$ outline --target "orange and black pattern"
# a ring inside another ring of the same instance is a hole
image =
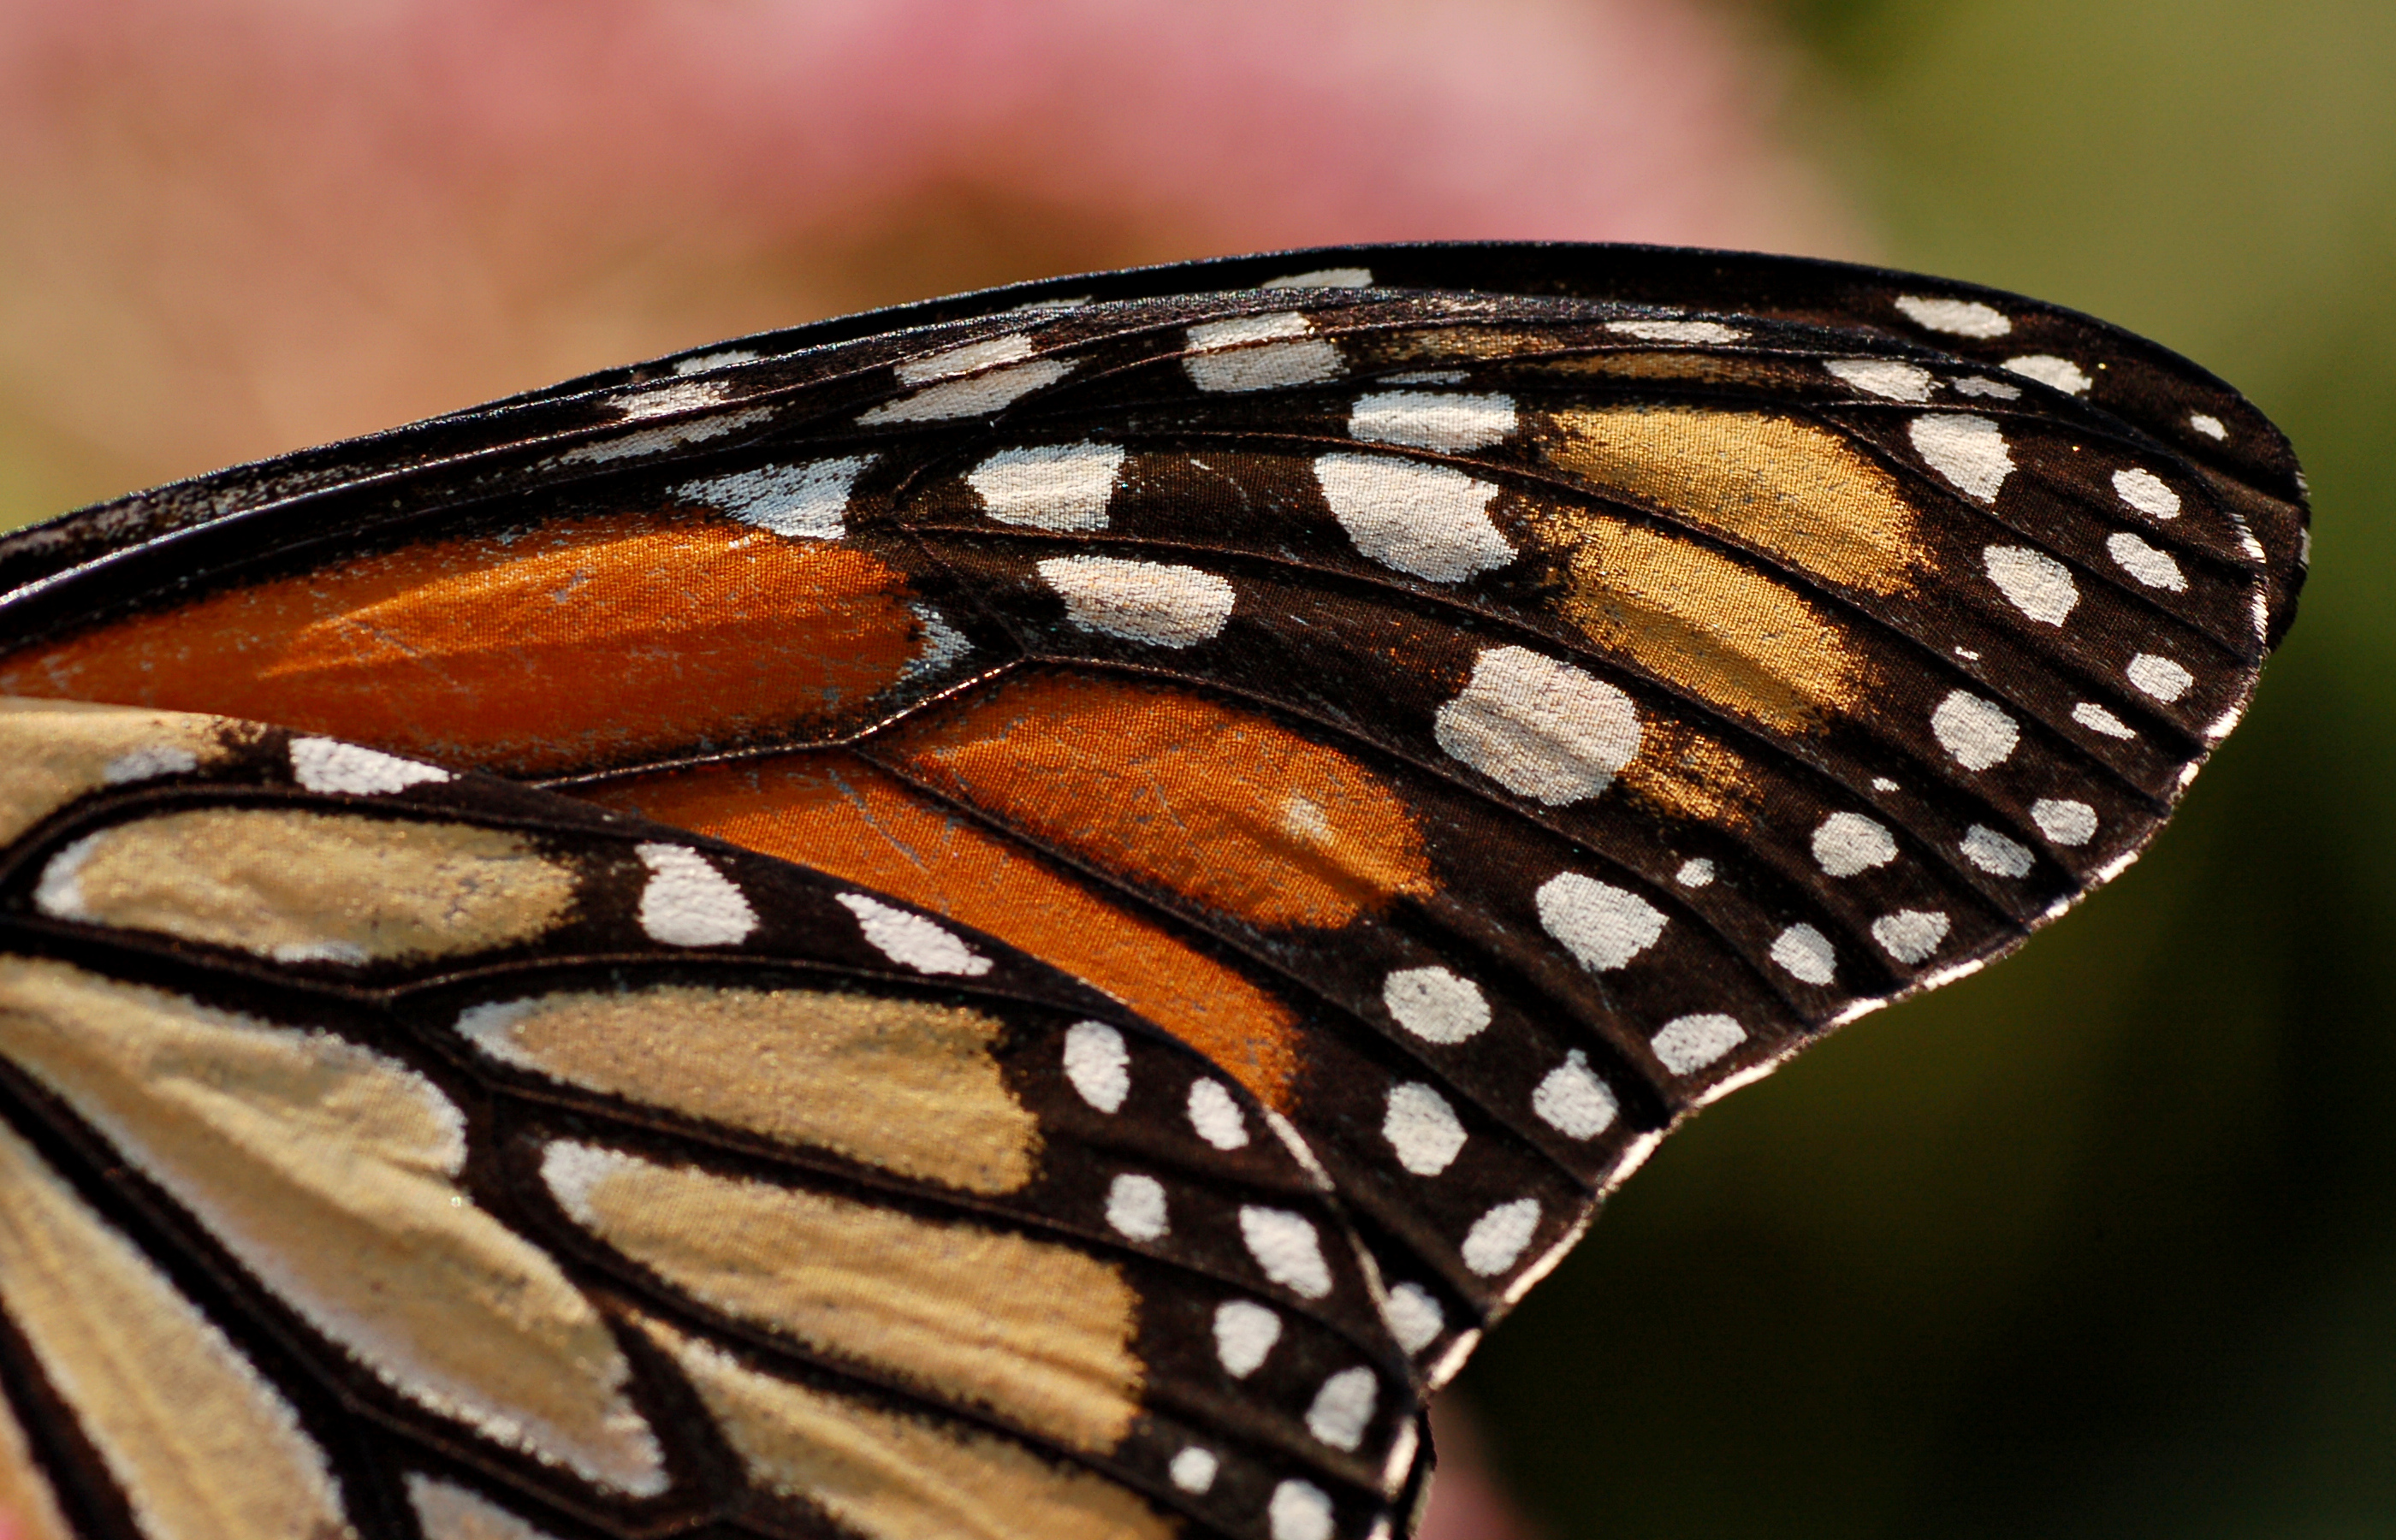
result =
[[[1830,263],[1640,248],[1428,246],[1302,253],[1061,280],[767,335],[89,510],[0,543],[0,731],[10,735],[0,1083],[29,1234],[73,1231],[295,1453],[269,1490],[107,1377],[109,1320],[39,1282],[60,1250],[0,1253],[0,1379],[18,1415],[0,1498],[71,1534],[556,1535],[1208,1533],[1290,1540],[1403,1533],[1424,1479],[1420,1407],[1676,1120],[1863,1011],[1984,964],[2133,860],[2244,706],[2304,578],[2304,490],[2284,439],[2218,380],[2113,327],[2005,294]],[[348,1095],[362,1108],[353,1139],[310,1109]]]

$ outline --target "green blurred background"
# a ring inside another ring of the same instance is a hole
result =
[[[1784,13],[1821,71],[1811,132],[1881,229],[1888,260],[2071,303],[2161,339],[2233,380],[2287,430],[2308,467],[2316,512],[2315,576],[2256,705],[2150,855],[2115,885],[2001,967],[1862,1023],[1669,1140],[1565,1266],[1484,1348],[1464,1378],[1501,1467],[1551,1536],[2361,1536],[2396,1532],[2396,10],[2382,0],[1819,0]]]
[[[2108,892],[2000,968],[1860,1024],[1670,1140],[1568,1264],[1493,1338],[1460,1387],[1515,1502],[1544,1536],[2357,1536],[2396,1533],[2396,7],[2386,0],[1750,0],[1730,27],[1797,84],[1775,130],[1829,177],[1825,248],[1992,284],[2075,305],[2162,339],[2236,382],[2288,430],[2311,472],[2317,574],[2255,709],[2151,854]],[[466,386],[429,374],[358,398],[349,432],[633,356],[867,300],[1221,246],[1211,227],[1088,221],[939,191],[826,259],[703,252],[673,292],[710,296],[632,325],[510,342]],[[107,438],[60,429],[30,343],[0,397],[0,527],[220,458],[295,446],[248,420],[169,442],[166,416]],[[167,113],[93,163],[147,168],[87,197],[143,200],[206,157]],[[73,264],[20,230],[7,241],[9,330],[30,337]],[[68,165],[0,220],[83,208],[86,175]],[[135,332],[191,310],[164,282],[126,281]],[[520,233],[501,196],[473,205],[501,246]],[[222,351],[197,326],[171,342],[206,365]],[[141,240],[210,239],[205,220],[181,219]],[[384,342],[349,343],[368,363],[413,327],[404,310]],[[618,268],[585,283],[601,312]],[[283,304],[270,280],[256,317]]]

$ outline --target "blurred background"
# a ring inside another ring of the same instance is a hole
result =
[[[1863,258],[2003,285],[2085,309],[2163,340],[2239,384],[2294,437],[2315,488],[2317,575],[2255,710],[2145,862],[2008,964],[1858,1026],[1672,1139],[1464,1376],[1436,1523],[1445,1537],[2358,1536],[2396,1533],[2396,7],[2374,0],[14,0],[0,10],[0,524],[746,330],[1021,277],[1306,242],[1523,235],[1702,243]]]

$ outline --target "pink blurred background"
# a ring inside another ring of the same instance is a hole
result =
[[[151,0],[15,0],[0,22],[0,527],[167,478],[389,426],[597,367],[827,314],[1027,277],[1272,246],[1384,239],[1498,237],[1619,239],[1860,255],[1857,223],[1787,130],[1797,69],[1759,15],[1680,0],[232,0],[205,7]],[[1445,1407],[1432,1540],[1504,1540],[1526,1533],[1484,1473],[1464,1408]]]

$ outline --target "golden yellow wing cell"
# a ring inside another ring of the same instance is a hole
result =
[[[1294,1019],[1280,1000],[1155,924],[1100,897],[1014,843],[949,812],[859,757],[843,751],[822,751],[657,774],[582,790],[589,800],[803,864],[883,892],[990,934],[1104,990],[1221,1065],[1260,1100],[1286,1111],[1298,1062]]]
[[[934,1220],[855,1199],[740,1180],[581,1145],[553,1144],[544,1155],[544,1175],[568,1214],[598,1237],[710,1308],[781,1332],[812,1348],[870,1368],[929,1394],[984,1407],[1033,1432],[1096,1454],[1113,1451],[1138,1419],[1144,1368],[1132,1350],[1138,1298],[1119,1268],[1072,1248],[966,1222]]]
[[[901,1175],[989,1195],[1018,1191],[1035,1177],[1041,1143],[1037,1120],[1006,1088],[992,1052],[1003,1025],[980,1011],[898,998],[797,989],[761,990],[672,985],[616,993],[570,991],[472,1007],[459,1020],[459,1031],[490,1056],[592,1091],[619,1095],[792,1144],[818,1147]]]
[[[680,751],[690,745],[798,733],[895,684],[926,644],[901,573],[844,543],[798,540],[695,515],[626,514],[557,522],[523,534],[440,539],[246,587],[25,649],[0,663],[0,694],[144,705],[273,722],[415,756],[516,776],[560,774]]]

